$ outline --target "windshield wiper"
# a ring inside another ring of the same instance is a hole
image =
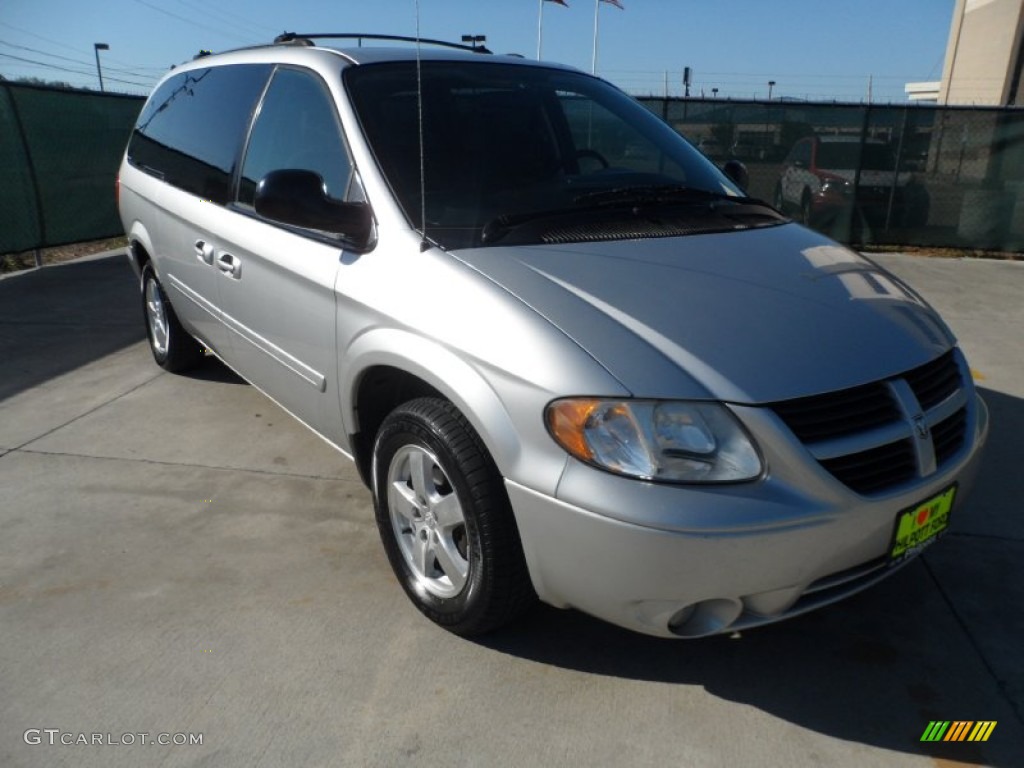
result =
[[[524,224],[547,218],[556,218],[579,214],[582,209],[578,208],[560,208],[554,209],[512,214],[502,214],[492,219],[485,224],[481,232],[481,242],[485,244],[491,244],[503,238],[511,231]]]
[[[725,193],[673,184],[661,184],[657,185],[633,185],[585,193],[573,198],[577,204],[602,205],[620,205],[675,202],[712,202],[720,201],[744,203],[754,202],[752,198],[729,195]]]
[[[605,220],[611,209],[619,209],[622,215],[648,217],[653,213],[649,208],[654,206],[693,203],[701,203],[710,213],[727,214],[728,218],[756,215],[778,218],[778,214],[766,203],[755,198],[734,196],[697,188],[690,188],[679,185],[641,185],[608,189],[581,194],[574,198],[575,205],[571,207],[499,215],[486,223],[481,230],[481,242],[486,245],[493,244],[523,225],[535,225],[543,220],[582,216],[587,219]],[[720,207],[718,203],[729,204]]]

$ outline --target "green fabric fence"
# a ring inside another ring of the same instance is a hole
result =
[[[52,88],[0,81],[0,254],[98,239],[123,234],[116,207],[115,183],[118,167],[131,130],[144,99],[139,97]]]

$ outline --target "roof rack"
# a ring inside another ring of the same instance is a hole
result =
[[[274,44],[285,44],[310,46],[315,45],[314,40],[321,39],[339,39],[358,40],[361,46],[361,40],[399,41],[443,47],[484,54],[492,54],[490,50],[481,45],[467,45],[432,39],[403,36],[366,33],[327,33],[305,34],[286,32],[274,38]]]

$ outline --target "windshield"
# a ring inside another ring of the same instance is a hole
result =
[[[422,61],[423,198],[421,191],[419,144],[419,115],[415,61],[357,66],[345,71],[345,81],[366,139],[411,225],[420,230],[425,206],[427,235],[449,249],[482,244],[485,225],[499,217],[521,217],[548,211],[564,211],[597,194],[634,187],[681,186],[719,196],[742,197],[741,191],[677,133],[635,101],[603,81],[578,73],[516,64]]]

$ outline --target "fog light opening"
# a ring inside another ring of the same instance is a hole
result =
[[[694,638],[716,634],[731,625],[742,613],[742,603],[736,599],[721,598],[706,600],[683,607],[672,616],[668,623],[668,630],[679,637]]]

